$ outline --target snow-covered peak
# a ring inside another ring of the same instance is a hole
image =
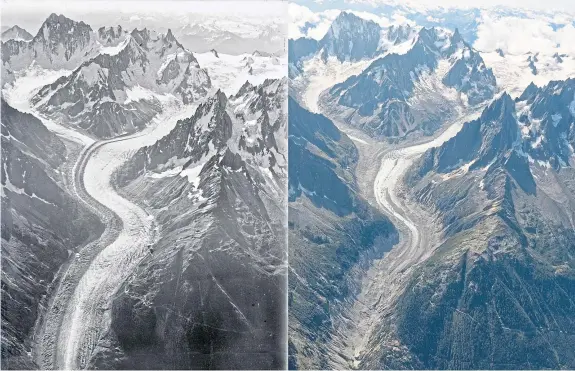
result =
[[[278,79],[267,79],[261,84],[256,86],[247,82],[242,87],[237,94],[230,99],[230,106],[234,115],[230,115],[241,123],[233,126],[233,133],[229,143],[230,148],[248,162],[278,174],[282,173],[287,164],[285,157],[279,155],[285,151],[288,143],[285,139],[286,130],[285,101],[287,94],[287,78]]]
[[[53,13],[44,21],[37,34],[29,42],[10,40],[2,46],[3,76],[27,68],[33,62],[44,68],[56,70],[61,69],[75,69],[84,61],[94,56],[99,52],[101,45],[97,40],[97,35],[93,32],[91,27],[85,23],[72,20],[62,15],[57,15]]]
[[[64,16],[52,13],[44,22],[34,39],[38,40],[53,46],[59,43],[69,44],[75,41],[79,43],[88,41],[92,32],[92,27],[82,21],[78,22]]]
[[[24,29],[16,25],[12,27],[3,32],[1,36],[3,42],[4,41],[10,40],[23,41],[28,41],[32,40],[33,36]]]
[[[405,41],[411,39],[416,35],[417,31],[415,28],[408,24],[403,25],[391,25],[382,31],[386,32],[384,38],[391,44],[396,45]]]
[[[562,81],[552,81],[543,87],[538,87],[534,84],[529,85],[517,100],[519,109],[517,114],[521,127],[523,146],[523,151],[536,160],[546,163],[555,168],[569,165],[574,152],[575,142],[575,79],[570,78]]]
[[[336,18],[332,23],[328,32],[326,36],[329,35],[329,37],[338,38],[345,33],[363,34],[372,30],[376,28],[377,24],[373,21],[364,19],[352,13],[343,11]]]
[[[97,55],[82,62],[72,73],[53,84],[43,87],[32,100],[40,111],[47,115],[58,114],[71,125],[79,125],[97,136],[108,137],[137,130],[151,120],[160,108],[159,101],[168,97],[179,99],[182,104],[189,104],[202,99],[211,90],[211,81],[206,70],[200,68],[193,54],[181,46],[170,31],[165,35],[144,29],[127,34],[122,42],[115,46],[102,47],[98,42]],[[118,29],[102,29],[103,34],[121,35],[125,31]]]
[[[319,45],[320,49],[323,49],[322,54],[323,58],[326,59],[331,56],[335,56],[339,61],[353,61],[372,57],[378,52],[380,41],[381,27],[376,23],[370,20],[363,19],[351,13],[345,12],[341,12],[331,25],[325,36],[320,40]]]
[[[413,41],[405,41],[407,48],[400,53],[394,51],[397,47],[379,57],[360,73],[333,87],[330,91],[331,100],[347,111],[344,119],[352,119],[370,135],[379,136],[402,136],[421,127],[430,132],[436,129],[444,119],[448,110],[456,111],[456,105],[476,105],[491,99],[496,91],[496,81],[491,70],[487,68],[480,55],[464,42],[458,34],[442,28],[420,28]],[[435,112],[440,106],[445,111],[440,114]]]

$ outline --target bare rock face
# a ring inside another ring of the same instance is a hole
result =
[[[457,30],[453,33],[435,28],[424,28],[419,31],[410,50],[404,54],[389,53],[376,60],[360,74],[332,87],[327,95],[323,99],[345,120],[360,128],[372,137],[403,137],[417,131],[430,134],[439,128],[445,120],[454,114],[462,99],[468,105],[477,105],[494,97],[496,81],[491,69],[486,67],[479,53],[464,41]],[[451,89],[460,94],[462,98],[454,98]]]
[[[115,27],[100,27],[97,34],[99,39],[100,43],[105,46],[115,46],[122,42],[126,38],[129,33],[128,30],[124,29],[119,25]]]
[[[90,363],[97,368],[168,368],[276,369],[286,367],[285,328],[286,273],[285,187],[287,179],[286,144],[287,130],[285,99],[287,88],[285,80],[268,80],[259,86],[246,85],[237,95],[228,98],[220,90],[201,103],[193,116],[179,121],[171,132],[153,145],[140,149],[117,175],[118,184],[128,197],[135,195],[154,216],[160,227],[161,238],[151,248],[151,252],[121,288],[112,308],[112,332]]]
[[[307,111],[290,97],[289,104],[289,130],[290,136],[289,159],[289,252],[290,262],[289,325],[290,329],[289,358],[289,369],[328,369],[332,367],[330,360],[337,356],[337,349],[331,348],[331,339],[336,336],[334,324],[345,316],[357,290],[357,271],[365,256],[380,257],[397,242],[397,232],[391,222],[358,195],[356,182],[353,174],[358,158],[358,151],[352,141],[324,116]]]
[[[24,29],[16,25],[12,27],[3,32],[2,33],[1,37],[3,42],[5,42],[9,40],[24,41],[28,41],[32,40],[33,36]]]
[[[572,368],[575,362],[572,314],[574,306],[570,299],[575,293],[573,254],[575,235],[571,221],[575,203],[572,160],[574,113],[569,111],[573,100],[574,80],[552,82],[541,88],[530,86],[515,102],[505,93],[486,108],[479,119],[465,124],[458,134],[440,147],[429,151],[411,169],[406,179],[411,198],[433,212],[445,232],[445,240],[414,275],[398,302],[394,315],[381,326],[380,336],[373,338],[374,343],[392,336],[402,347],[399,353],[388,348],[376,358],[364,360],[372,367],[378,366],[426,368]]]
[[[45,21],[36,35],[30,40],[16,40],[12,39],[2,43],[2,54],[3,70],[10,71],[16,71],[26,68],[33,62],[45,68],[52,69],[71,69],[75,68],[88,57],[97,55],[98,45],[91,27],[85,23],[74,21],[61,15],[51,14]]]
[[[318,40],[307,38],[290,39],[288,47],[289,73],[290,78],[296,77],[301,72],[302,62],[309,57],[319,54],[324,61],[334,58],[341,62],[356,62],[361,60],[374,58],[384,53],[394,46],[412,39],[416,30],[408,25],[391,26],[384,28],[375,22],[361,18],[352,13],[343,11],[337,16],[322,39]]]
[[[211,81],[205,70],[201,68],[192,53],[184,49],[169,30],[165,36],[146,29],[133,31],[129,36],[120,29],[100,29],[98,35],[108,39],[112,42],[121,40],[113,53],[103,53],[85,61],[68,76],[64,76],[52,84],[42,88],[32,100],[44,114],[58,118],[68,124],[76,126],[100,138],[107,138],[140,130],[162,110],[157,96],[164,94],[175,94],[186,104],[194,102],[211,88]]]

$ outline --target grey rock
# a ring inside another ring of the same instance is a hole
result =
[[[517,122],[516,106],[505,93],[485,109],[480,119],[467,123],[455,137],[438,148],[428,151],[410,170],[406,179],[409,190],[409,197],[436,215],[443,231],[443,242],[434,248],[434,253],[413,275],[389,320],[384,320],[379,333],[372,341],[376,343],[392,337],[401,344],[401,350],[384,347],[376,359],[364,360],[369,367],[473,369],[484,368],[571,368],[575,362],[572,313],[573,309],[574,268],[572,256],[575,236],[570,220],[575,202],[572,180],[575,173],[567,162],[557,168],[546,170],[529,158],[538,154],[530,149],[531,136],[520,135],[519,125],[524,125],[536,117],[550,117],[557,112],[565,114],[562,130],[570,130],[574,119],[566,111],[573,99],[573,80],[553,82],[542,88],[530,85],[518,100],[528,102],[528,122]],[[546,124],[542,124],[543,137],[547,139]],[[469,165],[467,172],[457,172],[460,168]],[[560,189],[559,193],[551,193],[550,189]],[[553,146],[542,146],[550,151]]]
[[[290,157],[289,162],[289,255],[290,259],[289,296],[289,369],[328,369],[332,367],[329,361],[337,350],[330,346],[334,331],[334,322],[342,317],[357,293],[358,267],[371,257],[381,257],[397,240],[397,232],[389,220],[374,209],[358,194],[354,172],[357,161],[357,150],[352,141],[324,116],[306,111],[290,97],[289,104]]]
[[[129,100],[126,92],[137,85],[145,87],[153,93],[171,92],[179,95],[185,104],[191,103],[205,94],[211,86],[211,81],[206,71],[200,68],[193,54],[183,48],[174,37],[170,30],[164,35],[154,35],[147,29],[132,31],[121,50],[115,55],[101,54],[82,63],[71,75],[62,77],[52,84],[42,88],[32,99],[40,111],[50,116],[57,116],[68,124],[77,126],[100,138],[107,138],[126,133],[132,133],[144,127],[161,109],[160,103],[153,96],[135,101]]]

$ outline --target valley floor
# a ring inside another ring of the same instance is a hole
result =
[[[413,270],[433,253],[431,247],[439,245],[440,231],[433,229],[432,217],[424,210],[403,197],[402,181],[406,171],[415,160],[430,148],[439,146],[457,134],[464,123],[478,117],[481,108],[460,114],[457,118],[444,125],[442,129],[432,137],[421,137],[398,145],[374,140],[356,128],[342,122],[332,115],[330,108],[321,101],[321,94],[334,80],[316,78],[306,84],[301,99],[311,111],[325,115],[356,144],[359,154],[359,158],[356,170],[356,177],[361,195],[371,204],[388,216],[400,233],[400,241],[383,258],[372,260],[361,278],[359,291],[344,311],[336,315],[332,331],[331,342],[328,346],[331,350],[330,361],[332,367],[337,369],[344,368],[363,369],[366,365],[362,364],[362,359],[374,350],[368,343],[371,335],[377,330],[382,318],[393,309],[394,303],[402,292]],[[390,343],[381,346],[393,345],[395,339],[389,339]],[[346,73],[355,69],[348,67]],[[334,76],[341,75],[335,72]]]

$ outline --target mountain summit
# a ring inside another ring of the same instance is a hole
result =
[[[1,37],[3,42],[10,40],[10,39],[18,41],[28,41],[32,40],[33,36],[24,29],[16,25],[12,27],[3,32],[2,33]]]

